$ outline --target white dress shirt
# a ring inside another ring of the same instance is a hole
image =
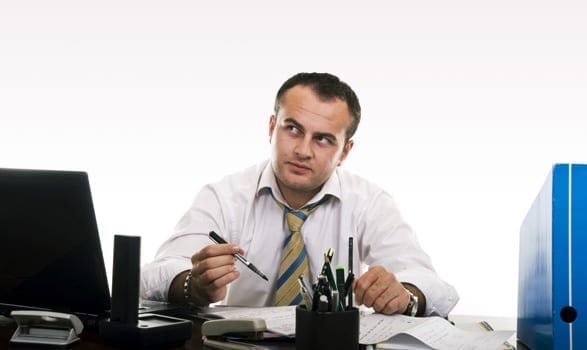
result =
[[[245,250],[244,256],[269,278],[267,282],[237,261],[236,266],[241,273],[240,277],[229,286],[227,295],[223,303],[230,305],[265,306],[273,305],[281,252],[283,243],[289,233],[283,212],[276,200],[285,203],[279,191],[270,163],[266,161],[238,173],[230,175],[218,182],[203,187],[187,212],[178,223],[173,233],[160,247],[153,262],[143,265],[141,283],[143,295],[146,299],[166,300],[169,286],[176,275],[191,268],[191,256],[205,246],[213,243],[208,237],[209,231],[214,230],[229,242],[236,244]],[[338,167],[321,191],[307,204],[315,203],[326,195],[333,196],[313,212],[304,223],[301,230],[309,259],[310,281],[315,282],[324,262],[324,254],[330,247],[335,249],[332,267],[342,264],[348,272],[348,237],[354,237],[353,270],[356,278],[370,266],[382,265],[389,271],[394,273],[399,281],[415,284],[426,295],[426,314],[446,316],[458,301],[458,295],[453,287],[441,279],[434,270],[429,257],[422,249],[415,234],[402,217],[392,197],[381,188]]]

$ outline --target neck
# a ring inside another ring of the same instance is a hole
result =
[[[296,210],[300,209],[318,193],[319,189],[315,190],[311,192],[289,191],[283,191],[280,185],[280,191],[286,203],[291,209]]]
[[[309,197],[305,196],[297,198],[292,198],[292,196],[284,196],[286,203],[291,209],[296,210],[300,209],[313,197]]]

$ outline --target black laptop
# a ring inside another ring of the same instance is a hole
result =
[[[8,316],[12,310],[47,310],[77,314],[86,325],[91,326],[101,319],[108,316],[111,304],[110,293],[87,173],[75,171],[16,169],[0,169],[0,314]],[[178,307],[159,303],[151,303],[143,312],[155,312],[159,310],[165,313]]]

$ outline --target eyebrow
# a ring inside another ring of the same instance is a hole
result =
[[[313,135],[314,136],[318,136],[330,139],[333,143],[337,143],[338,141],[335,135],[334,135],[330,133],[318,132]],[[287,123],[292,124],[297,128],[305,132],[305,128],[294,119],[292,118],[286,118],[285,120],[284,118],[284,123],[289,124]]]

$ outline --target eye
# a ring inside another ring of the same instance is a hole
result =
[[[285,128],[289,131],[295,134],[297,134],[301,131],[294,125],[286,125]]]
[[[329,137],[321,135],[318,135],[314,138],[321,144],[329,145],[333,143],[332,139]]]

